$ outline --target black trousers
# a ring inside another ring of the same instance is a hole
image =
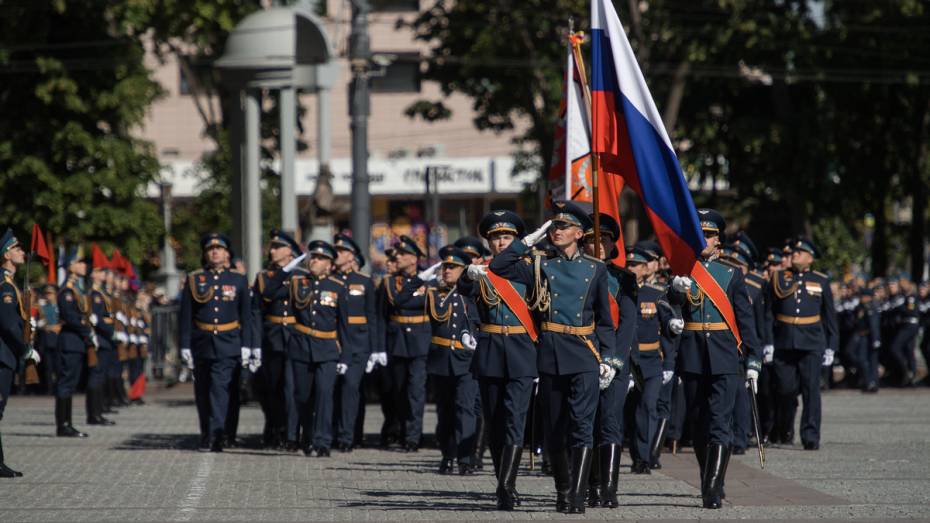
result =
[[[687,407],[687,422],[690,426],[694,450],[702,450],[709,444],[718,444],[728,448],[732,443],[732,419],[737,391],[740,379],[738,375],[732,374],[716,375],[684,373],[683,377]]]
[[[541,409],[544,414],[545,435],[547,450],[551,454],[572,448],[593,448],[593,430],[598,401],[598,373],[593,371],[566,375],[540,374],[540,385]]]
[[[801,394],[803,406],[800,429],[801,440],[805,443],[819,443],[820,439],[821,413],[820,376],[823,357],[821,351],[805,351],[789,349],[776,349],[774,356],[774,369],[777,383],[776,387],[779,400],[779,418],[778,426],[785,431],[793,429],[797,405],[797,394]]]
[[[194,363],[194,390],[202,436],[218,437],[223,435],[225,431],[225,424],[229,398],[229,388],[233,370],[239,363],[238,358],[224,358],[220,359],[197,359]]]

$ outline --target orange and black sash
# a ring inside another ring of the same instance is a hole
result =
[[[528,306],[522,297],[508,280],[488,270],[487,275],[489,282],[503,301],[515,314],[531,339],[536,342],[538,338],[538,332],[533,320]]]

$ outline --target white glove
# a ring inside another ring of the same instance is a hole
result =
[[[692,286],[692,281],[690,277],[686,276],[676,276],[672,278],[672,283],[671,285],[674,290],[681,293],[685,293],[689,292]]]
[[[121,323],[125,324],[127,323],[127,319],[125,315],[121,312],[117,312],[115,316],[117,320]],[[131,326],[135,326],[135,320],[134,318],[129,321],[129,322]]]
[[[98,318],[95,313],[91,313],[89,317],[89,322],[90,320],[91,325],[96,326],[98,323]]]
[[[488,265],[470,264],[466,271],[468,276],[470,280],[476,281],[487,274],[488,270]]]
[[[90,338],[91,336],[91,342],[94,348],[99,348],[99,343],[96,334],[92,332]]]
[[[674,375],[674,371],[668,370],[663,370],[662,375],[662,385],[665,385],[669,383],[673,379]]]
[[[746,387],[750,389],[754,394],[758,394],[758,371],[750,369],[751,370],[747,370],[746,375],[747,378]]]
[[[629,379],[627,391],[629,391],[628,392],[634,388],[635,384],[635,382],[633,378],[632,377]]]
[[[616,371],[612,366],[602,363],[599,366],[599,386],[600,390],[604,390],[609,386],[613,379],[616,373]]]
[[[373,352],[369,357],[366,363],[365,373],[370,374],[374,369],[377,363],[377,358]]]
[[[677,335],[681,334],[684,329],[685,323],[683,319],[678,318],[674,318],[669,321],[668,327],[672,334]]]
[[[763,363],[771,363],[774,358],[774,349],[773,345],[765,345],[763,348]]]
[[[873,348],[875,349],[879,349],[881,346],[881,341],[877,340],[873,342]]]
[[[140,335],[139,338],[139,343],[142,344],[148,344],[149,339],[147,335]]]
[[[757,381],[759,377],[759,373],[757,370],[753,369],[748,369],[746,372],[746,379],[750,381]]]
[[[33,331],[37,330],[39,326],[37,321],[35,317],[30,316],[30,324]]]
[[[522,241],[527,246],[532,246],[539,242],[545,236],[547,231],[553,222],[550,220],[543,224],[540,228],[533,232],[525,236]]]
[[[437,263],[422,271],[417,274],[418,278],[425,282],[436,279],[436,272],[441,266],[442,262],[437,262]]]
[[[192,356],[191,349],[186,348],[182,348],[180,352],[182,362],[184,362],[188,369],[193,369],[194,365]]]
[[[377,363],[382,366],[387,366],[388,362],[388,358],[386,352],[379,352],[372,354],[377,357],[376,358]]]
[[[831,366],[834,361],[834,351],[831,349],[826,349],[824,353],[822,366]]]
[[[138,344],[138,336],[134,334],[130,334],[129,337],[129,342],[132,344]]]
[[[336,371],[337,375],[345,375],[348,369],[348,365],[344,363],[337,363],[336,366]]]
[[[243,368],[249,367],[251,356],[251,352],[250,348],[246,347],[240,347],[241,357],[241,364]]]
[[[463,332],[461,335],[461,339],[463,347],[469,350],[475,350],[477,345],[476,339],[468,332]]]
[[[34,361],[35,364],[39,364],[41,362],[41,358],[39,354],[35,349],[30,347],[29,351],[25,357],[26,360],[30,360]]]
[[[251,352],[252,358],[252,362],[250,366],[251,367],[253,364],[256,371],[262,364],[262,352],[261,348],[253,348]]]
[[[43,318],[44,319],[39,319],[37,324],[36,325],[40,328],[44,328],[48,324],[46,320]],[[36,326],[34,324],[33,330],[35,330]]]
[[[294,259],[285,266],[282,270],[286,273],[290,273],[295,268],[306,258],[307,254],[304,253]]]

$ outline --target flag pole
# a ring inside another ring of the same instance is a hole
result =
[[[570,19],[570,34],[569,39],[572,49],[575,67],[581,79],[583,96],[588,116],[593,128],[593,112],[592,97],[581,50],[581,46],[585,37],[583,32],[573,32],[573,24]],[[600,224],[599,199],[599,183],[600,159],[598,153],[594,152],[593,144],[590,144],[591,153],[593,158],[592,177],[592,193],[594,232],[595,255],[599,260],[601,257]]]

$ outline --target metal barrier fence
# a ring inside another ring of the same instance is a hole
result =
[[[173,304],[162,306],[153,306],[151,313],[152,320],[151,331],[151,338],[149,346],[149,362],[152,379],[176,381],[178,371],[178,319],[179,305]]]

